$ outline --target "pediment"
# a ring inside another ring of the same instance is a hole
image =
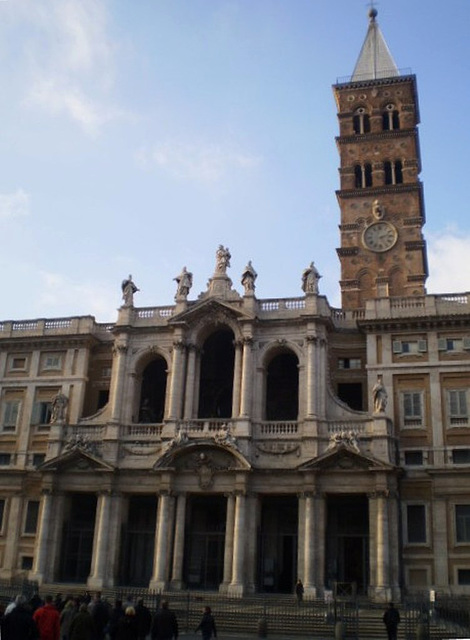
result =
[[[48,471],[63,472],[109,472],[114,470],[113,466],[107,463],[88,452],[78,447],[67,451],[56,457],[43,463],[37,469],[42,472]]]
[[[394,466],[372,457],[359,452],[344,444],[340,444],[334,449],[326,452],[320,456],[301,465],[298,470],[339,471],[346,471],[351,470],[362,471],[392,471]]]
[[[188,471],[196,471],[205,466],[209,467],[214,471],[250,470],[251,466],[244,456],[240,452],[236,447],[217,444],[212,441],[209,442],[203,438],[199,440],[193,440],[167,449],[154,465],[154,469],[171,468],[179,472]]]
[[[169,325],[184,322],[184,323],[193,324],[203,318],[210,317],[211,321],[217,324],[222,324],[227,321],[237,321],[241,319],[253,319],[252,315],[247,313],[240,309],[239,303],[233,305],[227,302],[214,298],[210,298],[204,300],[198,301],[180,313],[173,316],[168,322]]]

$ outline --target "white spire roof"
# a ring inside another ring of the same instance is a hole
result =
[[[390,77],[399,75],[399,72],[386,43],[376,20],[377,12],[376,8],[371,8],[369,12],[369,18],[370,20],[368,30],[352,76],[352,81],[364,81]]]

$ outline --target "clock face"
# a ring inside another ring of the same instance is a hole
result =
[[[377,222],[370,225],[366,228],[363,234],[363,243],[365,247],[375,252],[385,252],[392,248],[396,243],[398,236],[396,228],[392,224],[382,221],[381,222]]]

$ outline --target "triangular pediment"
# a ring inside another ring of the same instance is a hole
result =
[[[183,323],[192,324],[199,321],[200,319],[209,317],[213,321],[223,323],[224,319],[233,321],[243,319],[252,319],[253,315],[247,313],[240,309],[239,303],[233,305],[227,302],[214,298],[210,298],[196,302],[182,312],[175,315],[168,322],[169,325]]]
[[[67,451],[58,456],[43,463],[38,469],[41,472],[48,472],[52,471],[59,472],[109,472],[114,470],[114,467],[79,447]]]
[[[374,471],[391,471],[395,468],[391,465],[375,458],[359,452],[344,444],[341,444],[331,450],[327,451],[320,456],[301,465],[298,470],[307,470],[328,471],[332,470],[341,471],[355,470]]]

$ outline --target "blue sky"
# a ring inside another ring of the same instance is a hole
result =
[[[319,287],[333,306],[339,306],[339,263],[337,258],[339,210],[334,191],[338,188],[337,119],[331,87],[337,79],[351,74],[367,30],[367,3],[360,0],[27,0],[1,0],[0,5],[0,159],[0,265],[5,276],[0,313],[2,320],[92,314],[100,321],[113,321],[121,301],[120,283],[130,272],[139,288],[134,304],[141,307],[172,304],[176,288],[173,279],[185,265],[195,275],[190,299],[196,299],[213,273],[218,244],[229,246],[232,256],[230,276],[240,292],[240,274],[250,259],[258,273],[256,296],[261,298],[301,296],[301,272],[313,259],[323,277]],[[380,0],[378,22],[398,67],[417,74],[421,117],[420,136],[427,223],[424,229],[430,261],[429,293],[470,291],[470,226],[467,197],[470,97],[469,1],[459,0],[437,3],[420,0]]]

